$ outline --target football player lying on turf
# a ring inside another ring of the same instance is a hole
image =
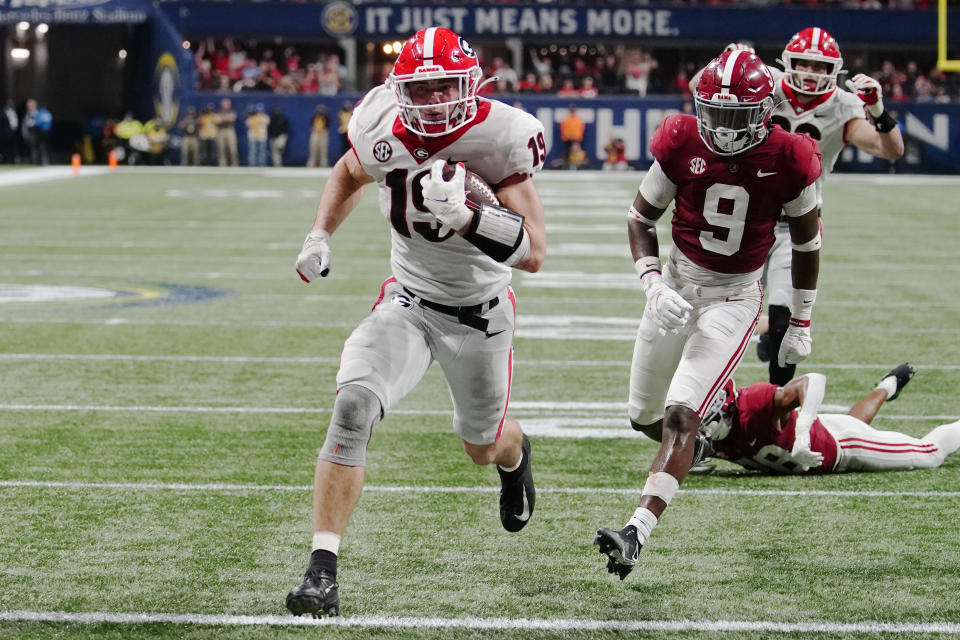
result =
[[[939,467],[946,457],[960,448],[960,421],[939,426],[920,439],[897,432],[876,430],[869,425],[885,401],[895,399],[914,374],[914,368],[902,363],[883,377],[878,385],[846,414],[818,413],[824,396],[826,378],[822,374],[812,373],[793,379],[784,387],[762,382],[737,390],[730,381],[701,428],[711,440],[715,456],[746,467],[776,474],[837,473],[852,471],[881,471]]]

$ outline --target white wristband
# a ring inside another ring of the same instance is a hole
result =
[[[635,262],[635,269],[642,282],[645,276],[652,274],[660,275],[662,272],[662,267],[660,259],[658,257],[650,256],[643,256]]]
[[[817,290],[793,289],[792,295],[791,316],[796,319],[801,320],[810,320],[812,316],[812,311],[817,295]]]

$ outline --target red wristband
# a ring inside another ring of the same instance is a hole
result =
[[[789,326],[802,327],[810,327],[812,321],[808,320],[802,320],[792,317],[791,317],[789,321]]]

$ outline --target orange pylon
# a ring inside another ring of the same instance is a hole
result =
[[[81,157],[79,153],[74,153],[71,157],[71,163],[73,175],[75,176],[79,175],[80,171],[81,163]]]
[[[108,154],[108,162],[110,172],[116,171],[118,164],[117,157],[115,152],[112,148]]]

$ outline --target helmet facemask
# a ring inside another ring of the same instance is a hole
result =
[[[453,132],[469,123],[477,113],[476,95],[482,73],[478,65],[462,71],[450,71],[438,66],[417,68],[416,73],[399,76],[393,73],[388,77],[387,83],[394,91],[401,121],[409,131],[425,137],[437,137]],[[453,81],[454,86],[420,94],[424,86],[416,83],[434,82],[437,87],[443,79]],[[435,94],[430,98],[429,93]]]
[[[719,155],[733,155],[741,153],[761,143],[767,135],[770,115],[775,105],[773,97],[768,95],[758,102],[737,102],[737,96],[730,94],[715,94],[710,100],[695,96],[695,106],[699,133],[703,142],[710,150]]]

